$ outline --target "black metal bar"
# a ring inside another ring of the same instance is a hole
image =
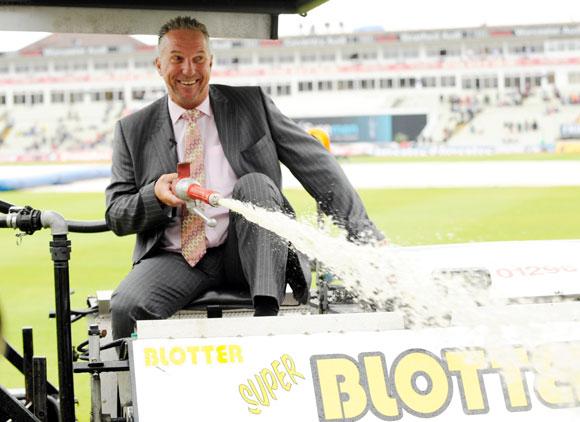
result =
[[[95,371],[91,375],[91,422],[102,422],[102,398],[100,373]],[[88,344],[88,350],[89,366],[94,367],[99,367],[103,366],[100,356],[100,330],[97,324],[90,324],[88,332],[89,337]]]
[[[223,316],[223,312],[222,308],[218,305],[209,305],[206,307],[207,317],[210,318],[222,318]]]
[[[0,212],[6,214],[7,214],[10,208],[14,206],[14,205],[0,200]]]
[[[33,358],[34,354],[33,341],[33,332],[31,327],[24,327],[22,330],[23,352],[23,371],[25,383],[26,398],[26,402],[29,403],[32,401],[33,391]]]
[[[0,416],[5,417],[9,417],[11,420],[21,422],[42,422],[32,414],[20,401],[15,398],[0,384]]]
[[[82,221],[66,220],[67,225],[69,232],[89,233],[106,232],[110,230],[104,220],[94,221]]]
[[[73,382],[73,356],[70,315],[70,290],[69,267],[68,262],[70,258],[70,243],[66,235],[53,235],[53,239],[50,243],[51,256],[54,263],[55,297],[56,305],[57,343],[59,374],[59,390],[60,408],[62,421],[75,421],[74,385]]]
[[[129,371],[129,362],[126,360],[119,361],[104,361],[98,366],[93,365],[89,362],[74,362],[74,373],[92,373],[99,372],[97,373],[108,372],[116,372]]]
[[[4,339],[4,355],[5,359],[21,373],[24,374],[24,360],[22,356]],[[53,385],[49,382],[47,382],[47,390],[48,394],[53,395],[58,395],[58,389]]]
[[[319,314],[323,314],[328,312],[329,305],[328,298],[328,283],[325,277],[320,261],[316,259],[315,267],[316,265],[316,279],[318,290],[318,310]],[[317,223],[318,227],[322,229],[324,225],[324,214],[319,203],[317,203]]]
[[[271,23],[270,24],[270,39],[275,40],[279,39],[278,32],[278,25],[279,21],[278,16],[277,14],[270,14]]]
[[[23,374],[24,373],[23,364],[23,358],[7,341],[3,339],[4,343],[4,356],[9,363],[10,363]]]
[[[45,421],[48,419],[47,404],[47,372],[46,357],[33,357],[33,391],[32,400],[34,413],[40,421]]]

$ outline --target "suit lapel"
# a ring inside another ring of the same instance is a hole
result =
[[[152,117],[157,120],[153,124],[150,137],[150,141],[155,146],[161,174],[168,173],[172,173],[176,172],[178,158],[175,138],[167,104],[167,96],[159,101],[157,110]]]
[[[241,167],[239,146],[234,137],[236,133],[235,128],[236,104],[233,103],[221,93],[217,87],[210,85],[210,102],[220,141],[225,155],[233,170],[239,178],[244,174]]]

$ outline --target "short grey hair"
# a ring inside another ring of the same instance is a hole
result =
[[[160,29],[158,35],[158,45],[160,44],[163,37],[169,32],[173,30],[185,29],[192,30],[196,30],[201,32],[205,37],[208,48],[210,44],[210,36],[206,26],[202,23],[194,18],[187,16],[177,16],[164,24]]]

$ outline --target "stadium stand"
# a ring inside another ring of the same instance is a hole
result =
[[[469,151],[478,146],[503,151],[539,151],[552,148],[566,125],[566,140],[580,139],[580,55],[580,23],[553,24],[392,32],[376,31],[355,33],[315,34],[271,40],[212,40],[214,62],[212,79],[214,83],[259,86],[274,99],[280,109],[306,127],[321,126],[331,134],[334,153],[396,153],[401,149],[435,146],[436,154],[448,149]],[[84,159],[108,159],[114,120],[162,96],[165,88],[153,65],[156,49],[125,35],[54,34],[17,52],[0,55],[0,161]]]

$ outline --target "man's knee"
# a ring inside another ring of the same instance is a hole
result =
[[[124,318],[128,318],[135,304],[130,295],[127,295],[118,291],[115,291],[112,296],[110,302],[111,316],[113,320],[119,320]]]
[[[250,173],[241,177],[234,186],[232,197],[245,202],[251,202],[257,205],[269,207],[277,205],[279,206],[283,204],[282,194],[279,189],[269,177],[260,173]]]
[[[152,308],[151,304],[147,304],[144,300],[129,292],[115,291],[111,298],[110,306],[113,329],[113,334],[115,338],[126,337],[130,336],[135,324],[136,320],[157,319],[162,317]]]

